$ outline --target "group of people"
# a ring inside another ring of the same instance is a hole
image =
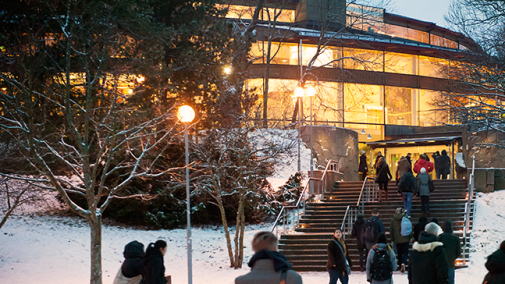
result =
[[[113,284],[167,284],[167,279],[170,279],[169,276],[165,276],[164,256],[167,250],[167,244],[164,240],[159,240],[154,243],[150,243],[144,254],[144,245],[137,241],[132,241],[126,245],[123,254],[125,259],[118,272],[114,280]]]

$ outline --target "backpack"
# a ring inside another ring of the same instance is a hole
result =
[[[405,216],[404,216],[401,221],[401,236],[409,236],[412,232],[412,224],[410,220]]]
[[[378,281],[384,281],[392,278],[392,267],[390,257],[388,252],[383,250],[375,249],[374,251],[375,253],[373,257],[372,264],[370,269],[371,279]]]
[[[372,220],[368,219],[367,219],[364,224],[363,227],[363,237],[366,242],[372,243],[376,241],[376,238],[377,236],[380,232],[376,229],[376,225],[375,223],[377,219]]]

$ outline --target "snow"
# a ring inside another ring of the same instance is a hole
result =
[[[51,213],[61,208],[52,193],[44,202],[20,207],[0,230],[0,283],[18,284],[35,283],[41,284],[48,283],[89,283],[90,267],[90,233],[87,223],[82,219],[74,217],[62,217]],[[168,251],[164,258],[167,275],[172,275],[173,283],[187,283],[186,229],[166,230],[144,230],[127,228],[104,224],[102,235],[102,250],[103,284],[111,284],[123,260],[122,254],[125,244],[136,239],[146,245],[159,239],[164,239],[168,244]],[[235,270],[229,267],[228,255],[222,227],[192,228],[193,284],[232,284],[237,276],[245,274],[251,270],[246,264],[252,255],[250,244],[255,232],[271,229],[271,223],[246,227],[244,255],[245,253],[244,268]],[[469,267],[456,270],[456,283],[461,284],[481,283],[487,271],[484,266],[487,256],[497,249],[504,238],[505,218],[502,209],[505,203],[505,190],[487,194],[479,193],[477,197]],[[277,183],[274,188],[285,183],[288,177],[296,172],[297,160],[296,142],[292,151],[280,158],[282,162],[275,170],[275,174],[270,180]],[[324,272],[302,272],[303,283],[316,284],[328,282],[328,274]],[[368,284],[364,272],[353,272],[350,276],[350,283],[359,284]],[[307,173],[310,151],[302,145],[302,170]],[[394,272],[394,284],[408,284],[407,275]],[[291,140],[296,133],[287,131],[283,134],[273,132],[264,135],[273,139],[287,133]]]

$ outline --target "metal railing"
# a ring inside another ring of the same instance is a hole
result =
[[[321,194],[325,192],[327,188],[326,189],[328,175],[327,172],[332,171],[339,173],[338,168],[338,162],[333,160],[329,160],[321,177],[322,178],[309,178],[302,191],[295,205],[287,205],[282,207],[273,225],[271,232],[275,231],[275,235],[278,236],[280,228],[282,231],[279,233],[287,234],[285,233],[293,232],[298,225],[300,218],[305,212],[305,206],[307,201],[310,197],[309,191],[310,187],[311,181],[320,181]]]
[[[475,156],[473,156],[472,166],[472,170],[469,178],[468,189],[468,194],[467,201],[465,204],[464,226],[463,229],[463,254],[462,252],[463,263],[467,263],[466,255],[469,251],[469,244],[467,244],[467,236],[470,230],[470,210],[475,210],[475,207],[473,205],[473,199],[475,183],[474,177],[475,165]],[[473,215],[475,216],[475,211]]]
[[[343,234],[344,240],[346,235],[346,234],[350,233],[352,229],[353,223],[356,218],[357,214],[360,213],[364,214],[364,202],[370,202],[375,200],[377,196],[377,192],[375,189],[375,184],[374,179],[369,177],[365,177],[358,200],[356,205],[348,205],[340,228]]]

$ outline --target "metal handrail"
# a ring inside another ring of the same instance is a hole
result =
[[[348,205],[342,221],[342,226],[341,224],[340,228],[345,239],[346,232],[349,231],[352,225],[353,219],[353,215],[357,215],[358,211],[361,211],[362,214],[364,214],[364,202],[365,198],[363,196],[365,191],[365,187],[367,189],[366,196],[366,201],[370,201],[369,183],[368,180],[372,180],[372,188],[374,188],[374,179],[369,177],[365,177],[356,205]],[[346,220],[348,224],[348,226],[346,226],[346,225]],[[361,202],[361,206],[360,208],[360,204]]]
[[[329,171],[332,164],[338,164],[338,162],[333,160],[329,160],[321,177],[322,178],[309,178],[295,205],[289,205],[283,206],[276,219],[272,227],[271,233],[272,231],[273,233],[275,229],[279,227],[279,223],[281,219],[285,220],[284,224],[285,228],[284,231],[288,230],[287,229],[287,225],[289,216],[285,216],[289,214],[288,209],[299,209],[303,199],[302,214],[303,215],[305,211],[305,206],[306,202],[305,202],[308,198],[307,190],[310,188],[310,182],[316,180],[322,183],[323,192],[327,189],[325,188],[326,180],[326,176],[328,171]],[[298,225],[300,213],[299,212],[293,216],[292,224],[293,228]],[[277,234],[278,229],[275,234]]]
[[[470,222],[470,212],[472,205],[473,197],[475,182],[474,178],[475,166],[475,155],[471,158],[473,159],[472,164],[472,171],[469,178],[468,194],[467,201],[465,204],[465,214],[464,218],[463,237],[464,246],[463,247],[463,262],[466,263],[466,255],[468,247],[467,243],[466,245],[467,234],[469,230]]]

